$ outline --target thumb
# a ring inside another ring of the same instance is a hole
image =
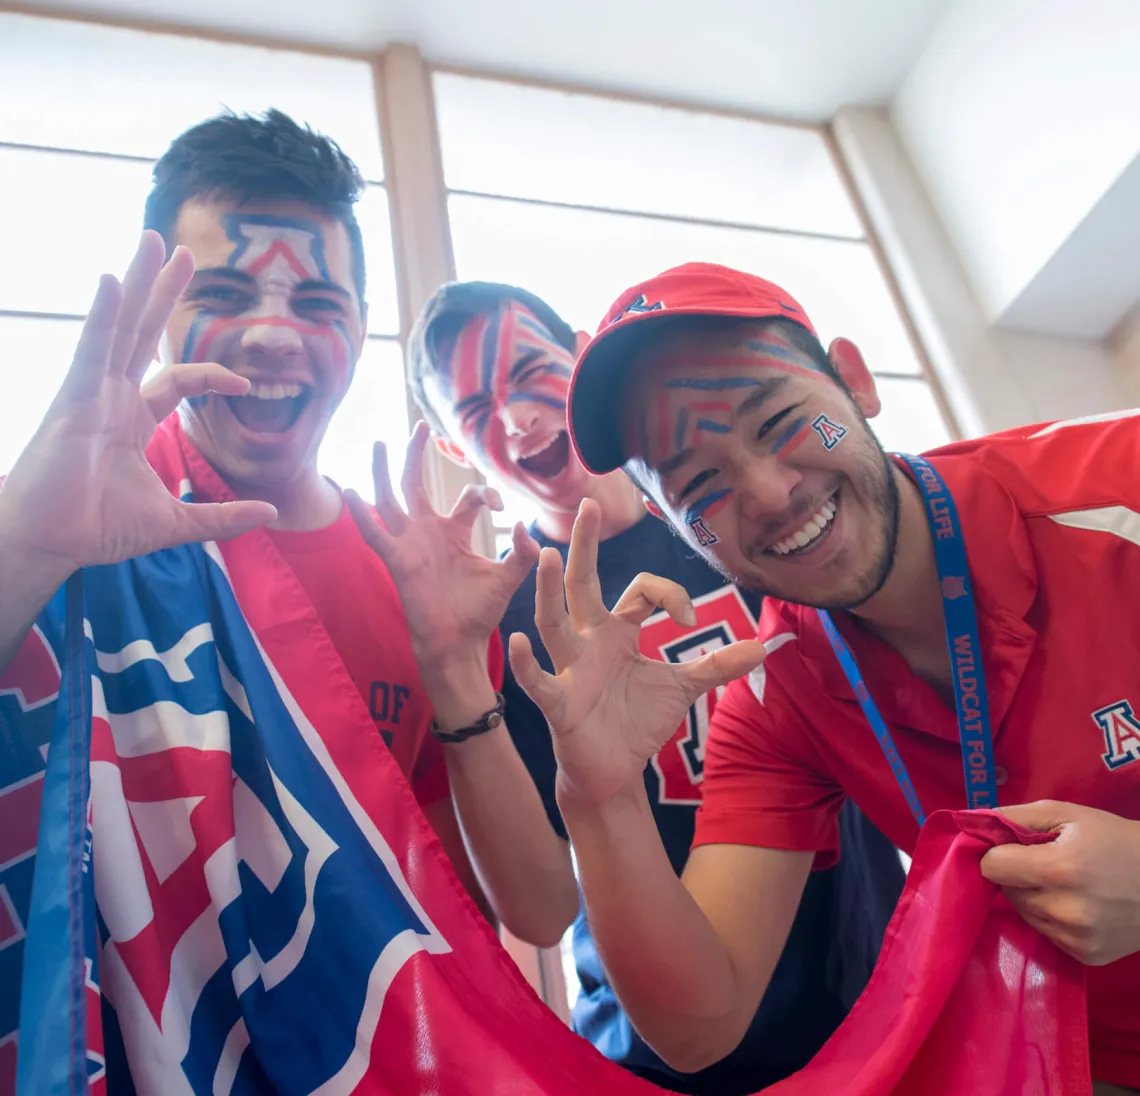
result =
[[[517,682],[552,723],[562,704],[562,694],[556,678],[542,669],[535,656],[529,639],[525,634],[516,632],[510,636],[508,644],[509,659],[512,672]]]
[[[684,683],[692,701],[709,692],[739,678],[744,677],[764,661],[767,651],[763,643],[756,639],[737,642],[713,651],[698,659],[681,667]]]
[[[277,519],[277,511],[270,503],[257,500],[243,500],[224,503],[189,503],[175,502],[177,519],[170,546],[178,544],[229,540],[249,531],[269,524]]]
[[[1050,800],[1043,800],[1032,803],[1016,805],[997,809],[997,813],[1012,822],[1035,832],[1044,833],[1058,830],[1067,822],[1072,821],[1073,808],[1071,804],[1065,804]]]
[[[1047,886],[1051,874],[1050,868],[1059,853],[1053,844],[1025,845],[1010,843],[991,848],[983,857],[980,864],[982,875],[990,881],[1002,887],[1024,888],[1039,888]]]

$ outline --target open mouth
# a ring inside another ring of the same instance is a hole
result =
[[[835,515],[837,511],[838,493],[830,498],[797,530],[766,548],[765,553],[783,557],[803,554],[817,547],[826,537],[832,528]]]
[[[288,384],[254,382],[251,386],[249,393],[239,397],[226,397],[225,401],[237,420],[248,429],[262,433],[271,434],[284,433],[295,425],[308,402],[312,391],[309,387],[294,383]]]
[[[518,466],[529,474],[544,479],[552,479],[563,471],[567,466],[570,454],[568,433],[562,429],[538,451],[518,458]]]

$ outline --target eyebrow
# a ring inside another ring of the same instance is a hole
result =
[[[757,380],[755,384],[755,391],[748,396],[733,413],[733,419],[738,419],[756,409],[780,391],[788,382],[787,376]],[[684,465],[693,456],[693,449],[688,446],[656,467],[658,478],[664,479]]]
[[[544,356],[544,352],[539,349],[533,349],[523,354],[511,368],[508,374],[508,378],[512,380],[516,378],[523,370]]]
[[[745,399],[735,411],[734,417],[739,418],[749,413],[759,407],[785,387],[788,381],[786,375],[781,377],[769,378],[759,381],[754,392]]]
[[[256,279],[246,272],[227,267],[211,267],[196,270],[192,280],[221,279],[247,287],[255,283]],[[319,291],[330,292],[351,301],[352,295],[348,290],[336,283],[322,279],[307,279],[297,284],[295,291]]]
[[[353,295],[349,290],[334,282],[321,279],[306,279],[296,286],[296,292],[309,291],[327,291],[351,300]]]
[[[200,268],[195,271],[193,277],[193,281],[209,278],[216,278],[246,285],[253,283],[254,279],[247,273],[227,267],[213,267],[209,268]]]

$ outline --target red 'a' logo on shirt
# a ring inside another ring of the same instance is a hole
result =
[[[1102,759],[1110,770],[1114,770],[1126,764],[1140,759],[1140,724],[1129,701],[1123,700],[1093,712],[1092,717],[1101,729],[1105,737],[1106,749]]]
[[[698,623],[693,627],[677,624],[664,612],[657,613],[642,624],[638,647],[643,655],[666,662],[680,663],[695,659],[739,640],[753,638],[756,633],[756,623],[736,587],[727,585],[693,600]],[[658,779],[658,802],[670,805],[696,805],[700,803],[705,748],[708,726],[721,690],[713,690],[696,701],[670,740],[651,761]]]

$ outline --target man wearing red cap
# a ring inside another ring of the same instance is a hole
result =
[[[731,1051],[763,996],[810,870],[836,859],[836,813],[848,795],[904,850],[912,852],[925,814],[941,809],[1002,807],[1014,822],[1061,835],[1050,845],[996,847],[982,865],[1028,922],[1086,963],[1092,1070],[1100,1093],[1140,1084],[1140,722],[1135,671],[1140,639],[1121,610],[1140,595],[1140,438],[1135,411],[1033,427],[944,447],[923,458],[886,456],[866,423],[880,408],[873,380],[856,347],[839,338],[825,352],[800,305],[777,286],[726,268],[690,263],[629,290],[615,304],[577,365],[570,396],[571,434],[584,464],[597,474],[625,466],[655,512],[734,582],[767,595],[757,639],[718,651],[716,676],[733,681],[713,716],[693,851],[680,882],[670,869],[648,811],[639,774],[711,671],[650,662],[637,654],[637,625],[659,606],[682,614],[688,598],[674,583],[642,575],[610,614],[599,600],[594,572],[598,520],[591,503],[582,506],[567,563],[563,605],[560,557],[544,551],[539,567],[536,619],[557,673],[541,671],[522,636],[510,641],[515,676],[547,714],[554,730],[559,804],[576,851],[591,926],[615,989],[636,1027],[665,1060],[684,1071],[699,1068]]]
[[[736,1049],[707,1070],[685,1076],[668,1068],[641,1040],[613,996],[579,904],[565,828],[555,800],[555,762],[547,720],[507,672],[501,687],[505,723],[486,735],[444,747],[449,767],[466,769],[454,786],[493,788],[493,793],[466,798],[460,813],[466,828],[477,824],[484,811],[527,822],[519,841],[487,843],[474,857],[490,895],[525,891],[526,921],[506,919],[514,903],[500,903],[508,929],[538,945],[558,941],[574,914],[573,951],[581,988],[571,1017],[574,1029],[627,1069],[670,1091],[721,1096],[755,1092],[803,1068],[829,1038],[865,986],[904,880],[898,853],[851,803],[840,812],[843,859],[810,881],[761,1008]],[[484,281],[446,283],[432,296],[410,334],[408,352],[413,387],[441,451],[526,497],[538,508],[532,539],[566,556],[575,513],[583,498],[595,500],[599,514],[598,578],[604,603],[613,606],[639,572],[652,571],[684,586],[697,611],[691,621],[675,621],[661,612],[644,621],[638,638],[641,651],[665,661],[680,662],[754,634],[761,598],[732,586],[642,506],[641,493],[623,472],[591,477],[569,446],[566,407],[576,347],[585,341],[545,301],[518,287]],[[652,818],[671,863],[679,873],[688,855],[694,831],[708,721],[717,701],[716,691],[699,698],[679,721],[674,734],[643,769]],[[499,628],[504,636],[524,631],[546,669],[552,668],[534,626],[535,576],[533,568],[511,598]],[[525,808],[537,787],[549,825]],[[516,779],[520,758],[533,782]],[[505,823],[486,822],[484,832],[498,832]],[[408,619],[423,615],[407,604]],[[495,852],[506,865],[487,860]]]

